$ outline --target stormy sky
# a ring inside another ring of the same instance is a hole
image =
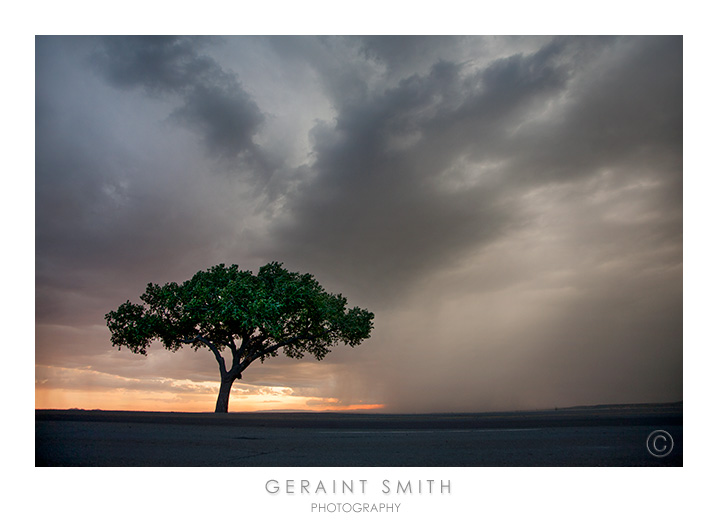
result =
[[[683,209],[683,50],[682,37],[298,37],[37,37],[36,42],[35,240],[36,244],[36,407],[212,411],[218,387],[217,366],[209,351],[151,349],[146,358],[112,348],[103,315],[126,300],[137,302],[147,283],[180,282],[220,261],[254,271],[268,261],[281,261],[291,270],[312,273],[325,288],[376,314],[373,336],[356,349],[339,347],[323,361],[277,358],[250,367],[233,391],[230,409],[376,409],[392,412],[513,410],[587,404],[680,401],[683,396]]]

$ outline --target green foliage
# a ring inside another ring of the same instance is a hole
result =
[[[215,351],[230,348],[233,356],[233,371],[239,373],[254,360],[275,356],[281,349],[288,357],[301,358],[306,352],[321,360],[329,351],[331,347],[340,343],[356,346],[371,335],[374,314],[356,307],[347,310],[347,301],[343,296],[327,293],[312,275],[289,272],[279,263],[273,262],[262,267],[257,274],[239,270],[236,265],[227,266],[221,264],[197,273],[189,280],[181,284],[172,282],[161,286],[150,283],[141,297],[142,304],[126,302],[105,316],[114,347],[126,347],[135,353],[144,354],[152,341],[160,341],[165,348],[175,351],[187,343],[196,348],[205,346]]]

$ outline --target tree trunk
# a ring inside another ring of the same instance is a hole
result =
[[[215,413],[228,413],[228,408],[231,388],[234,381],[236,377],[227,375],[229,376],[223,376],[221,380],[220,388],[215,410]]]

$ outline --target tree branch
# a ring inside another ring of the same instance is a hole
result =
[[[221,375],[223,376],[227,374],[227,372],[224,358],[223,358],[218,349],[213,343],[206,339],[200,334],[191,339],[182,339],[181,342],[185,344],[193,344],[197,342],[200,342],[206,345],[213,353],[218,363]]]
[[[245,369],[255,360],[272,353],[285,346],[292,344],[301,340],[313,340],[327,334],[330,330],[326,330],[316,335],[299,335],[273,345],[265,349],[259,349],[244,359],[240,365],[240,372]]]
[[[245,349],[246,343],[246,339],[245,335],[242,335],[242,343],[239,349],[237,347],[234,339],[230,338],[229,342],[229,346],[232,354],[232,365],[229,372],[241,378],[239,367],[240,363],[241,357]]]

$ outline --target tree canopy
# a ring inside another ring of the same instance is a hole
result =
[[[237,265],[220,264],[205,271],[200,271],[182,284],[171,282],[164,285],[148,284],[140,305],[127,301],[105,316],[113,345],[144,355],[152,342],[157,341],[173,352],[185,344],[196,349],[206,347],[212,351],[219,366],[221,378],[220,394],[216,411],[227,411],[230,386],[251,363],[258,359],[262,361],[281,352],[292,358],[301,358],[307,353],[321,360],[336,345],[341,343],[354,347],[369,337],[373,326],[373,313],[357,307],[347,308],[347,300],[340,294],[327,293],[313,276],[287,271],[281,263],[273,262],[260,268],[257,274],[239,269]],[[222,354],[227,349],[231,351],[232,363],[228,368]]]

